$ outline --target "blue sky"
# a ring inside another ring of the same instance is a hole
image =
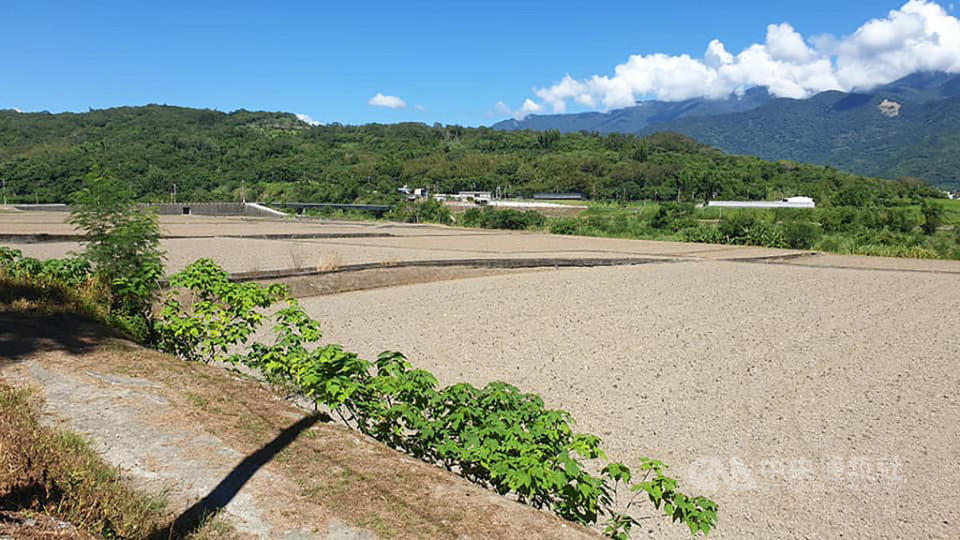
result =
[[[604,109],[625,100],[622,87],[618,98],[602,84],[587,82],[594,75],[609,76],[632,55],[689,55],[700,62],[710,41],[717,38],[733,56],[751,45],[770,39],[768,25],[786,22],[809,45],[828,33],[841,42],[870,19],[884,19],[904,2],[845,0],[706,2],[349,2],[60,2],[7,0],[0,3],[0,49],[4,63],[0,73],[0,108],[57,112],[156,103],[220,109],[281,110],[305,114],[321,122],[351,123],[413,121],[485,125],[514,114],[528,98],[534,111]],[[679,98],[696,91],[697,80],[671,94],[637,83],[634,76],[626,93],[635,97]],[[806,93],[830,85],[852,85],[857,78],[810,81],[812,76],[791,74]],[[754,80],[741,69],[715,86],[717,92]],[[377,93],[401,98],[407,106],[393,109],[368,103]],[[675,79],[672,62],[653,68],[639,61],[640,79],[652,68]],[[570,91],[555,86],[568,74],[577,85]],[[841,54],[811,45],[815,55]],[[937,9],[952,14],[952,7],[943,2]],[[533,89],[549,89],[538,96]]]

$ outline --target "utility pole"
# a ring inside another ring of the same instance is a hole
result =
[[[171,203],[174,204],[176,204],[176,195],[177,187],[175,183],[174,182],[173,186]]]
[[[3,205],[7,205],[7,195],[5,182],[5,178],[1,179],[0,180],[1,182],[2,180],[3,201]]]
[[[245,203],[245,196],[244,183],[242,180],[241,185],[241,195],[242,203],[246,204]]]

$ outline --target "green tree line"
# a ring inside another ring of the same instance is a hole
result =
[[[201,202],[241,200],[331,202],[394,202],[400,199],[397,188],[405,184],[449,193],[468,189],[501,190],[506,196],[529,196],[537,192],[580,192],[596,200],[621,201],[641,200],[695,202],[711,199],[768,200],[797,195],[812,196],[821,205],[889,204],[900,199],[938,195],[922,181],[883,181],[840,172],[831,168],[729,155],[678,134],[658,133],[646,137],[618,134],[498,131],[493,129],[419,123],[308,126],[289,113],[237,111],[231,112],[153,105],[57,114],[0,111],[0,178],[5,182],[8,200],[24,202],[65,202],[82,187],[83,177],[98,170],[124,183],[139,201],[169,201],[176,184],[177,199]]]

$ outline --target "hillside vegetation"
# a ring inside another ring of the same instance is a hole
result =
[[[960,80],[960,76],[940,72],[916,73],[866,92],[824,92],[807,99],[774,99],[762,88],[749,89],[744,95],[715,100],[699,98],[676,102],[644,101],[635,106],[602,113],[597,112],[530,116],[520,121],[510,120],[495,124],[493,128],[507,130],[557,130],[563,132],[589,131],[646,134],[665,131],[681,133],[730,153],[758,156],[765,159],[788,159],[831,166],[855,173],[886,178],[917,177],[946,188],[960,189]],[[880,105],[893,102],[895,108],[886,110]]]
[[[121,180],[142,200],[168,201],[176,184],[178,200],[205,201],[238,200],[338,202],[390,202],[398,200],[397,188],[404,184],[447,192],[469,189],[497,189],[510,196],[527,196],[540,191],[578,191],[598,200],[700,201],[712,198],[745,199],[775,199],[795,195],[811,195],[822,205],[857,204],[865,200],[882,205],[899,198],[935,194],[920,182],[889,183],[839,172],[830,168],[728,155],[679,135],[661,132],[645,138],[618,134],[506,132],[485,128],[415,124],[310,127],[287,113],[237,111],[232,113],[153,105],[61,114],[0,112],[0,178],[5,180],[9,200],[25,202],[64,202],[79,190],[83,176],[95,171]]]

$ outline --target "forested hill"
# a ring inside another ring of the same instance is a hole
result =
[[[540,130],[617,132],[643,134],[664,131],[681,133],[731,153],[753,155],[768,159],[788,159],[831,166],[860,174],[886,178],[919,177],[933,184],[960,190],[960,75],[937,72],[916,73],[866,92],[846,93],[833,91],[822,93],[807,99],[771,99],[761,87],[752,89],[742,96],[718,100],[694,99],[678,102],[647,101],[636,106],[602,113],[532,115],[521,121],[510,120],[494,124],[495,129],[512,130],[523,129]]]
[[[164,200],[176,184],[180,201],[239,200],[242,185],[248,200],[291,200],[325,202],[387,202],[398,199],[397,188],[405,184],[447,192],[500,187],[507,195],[528,195],[541,191],[580,191],[598,200],[703,200],[707,198],[772,199],[801,194],[812,196],[822,204],[858,204],[933,191],[917,182],[887,182],[858,177],[828,168],[787,162],[773,163],[750,157],[731,156],[677,134],[662,133],[649,136],[507,132],[484,128],[414,124],[347,126],[308,126],[289,113],[236,111],[232,113],[153,105],[59,114],[0,111],[0,174],[11,200],[49,202],[67,201],[87,173],[106,174],[127,181],[143,200]]]

